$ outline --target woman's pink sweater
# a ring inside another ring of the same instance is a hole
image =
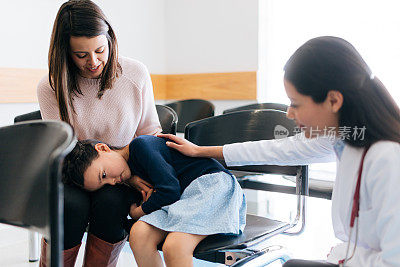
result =
[[[161,128],[155,107],[152,83],[147,68],[140,62],[122,56],[119,61],[122,68],[122,72],[115,82],[113,88],[105,91],[101,99],[96,96],[99,89],[99,79],[91,79],[79,77],[78,82],[83,95],[74,96],[73,101],[75,112],[69,107],[69,114],[71,123],[79,140],[88,139],[96,139],[114,146],[126,146],[135,136],[144,135],[153,135],[161,131]],[[42,118],[45,120],[60,120],[59,111],[54,91],[50,86],[48,79],[48,74],[40,80],[38,85],[37,92]]]

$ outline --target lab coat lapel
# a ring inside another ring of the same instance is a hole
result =
[[[338,164],[337,173],[332,198],[332,222],[336,236],[343,241],[348,241],[348,237],[350,232],[350,226],[349,228],[354,192],[357,178],[357,174],[362,154],[363,149],[352,147],[346,144]]]

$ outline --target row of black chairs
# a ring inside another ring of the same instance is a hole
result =
[[[177,132],[183,133],[187,124],[191,122],[210,117],[214,116],[215,112],[215,107],[213,103],[207,100],[199,99],[187,99],[185,100],[181,100],[166,104],[165,105],[173,109],[176,113],[179,119],[177,126]],[[238,111],[246,110],[267,109],[282,110],[280,111],[286,112],[288,106],[284,104],[276,103],[256,103],[254,104],[246,105],[230,109],[224,110],[222,114],[230,113]]]

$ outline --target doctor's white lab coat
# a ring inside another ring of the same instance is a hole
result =
[[[358,240],[355,255],[345,266],[372,266],[376,267],[395,266],[400,266],[400,144],[388,141],[380,141],[371,146],[365,158],[360,191],[360,202]],[[232,166],[266,164],[281,165],[302,165],[333,161],[337,158],[333,146],[336,140],[321,138],[305,139],[303,133],[295,136],[278,140],[269,140],[232,144],[223,146],[223,154],[227,165]],[[344,242],[333,248],[328,258],[328,262],[335,263],[344,258],[349,240],[351,243],[349,256],[353,250],[355,238],[355,228],[350,239],[350,221],[352,202],[357,179],[359,166],[364,148],[357,148],[346,144],[337,165],[337,174],[332,197],[332,220],[335,236]]]

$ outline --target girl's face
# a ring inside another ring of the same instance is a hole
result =
[[[291,102],[291,104],[287,111],[287,117],[294,120],[299,128],[305,132],[305,137],[310,138],[320,136],[324,133],[324,129],[331,130],[333,126],[336,134],[339,126],[339,116],[338,112],[343,102],[343,97],[341,93],[337,91],[330,91],[325,101],[321,103],[317,103],[309,96],[303,95],[299,93],[292,83],[284,79],[284,84],[287,95]]]
[[[108,60],[109,52],[108,42],[105,35],[101,35],[89,38],[87,37],[79,37],[71,36],[70,39],[71,56],[75,64],[79,70],[81,76],[92,79],[99,78]]]
[[[131,177],[131,172],[126,160],[121,154],[115,151],[110,149],[106,144],[98,143],[95,147],[99,154],[98,158],[92,161],[91,165],[88,167],[84,173],[84,188],[90,191],[94,191],[100,188],[106,184],[114,185],[120,183],[122,183],[127,180]]]

